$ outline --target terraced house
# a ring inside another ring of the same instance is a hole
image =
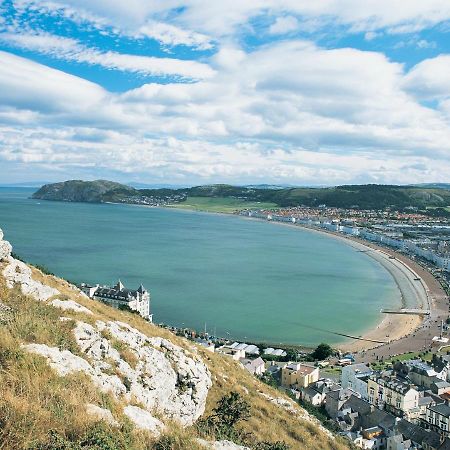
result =
[[[416,415],[419,410],[419,393],[412,385],[389,374],[372,375],[368,381],[368,391],[369,403],[378,407],[378,408],[387,410],[397,416],[409,419]]]
[[[443,403],[438,405],[428,406],[426,413],[426,424],[428,428],[440,434],[442,438],[450,437],[450,408],[447,404]]]

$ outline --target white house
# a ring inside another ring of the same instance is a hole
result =
[[[361,396],[364,400],[368,400],[368,378],[373,374],[373,370],[364,364],[352,364],[342,368],[341,378],[341,382],[342,388],[346,389],[350,389]]]

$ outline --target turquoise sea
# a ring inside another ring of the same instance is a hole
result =
[[[120,278],[128,288],[137,288],[141,281],[151,292],[154,321],[200,329],[206,328],[211,333],[251,341],[300,344],[312,346],[324,341],[330,343],[342,342],[343,338],[331,333],[338,332],[359,335],[382,319],[379,309],[400,304],[400,295],[390,274],[373,259],[338,240],[304,230],[231,216],[125,205],[48,202],[28,199],[33,190],[21,188],[0,188],[0,226],[20,257],[32,263],[43,265],[56,274],[74,282],[113,284]]]

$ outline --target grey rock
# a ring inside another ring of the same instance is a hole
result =
[[[154,417],[147,411],[143,409],[136,406],[129,405],[124,408],[124,413],[134,424],[137,428],[148,431],[155,436],[159,436],[161,432],[165,430],[165,425],[161,421]]]
[[[26,264],[9,256],[8,260],[9,264],[4,268],[3,273],[7,287],[11,289],[15,284],[19,284],[24,295],[28,295],[39,301],[45,301],[60,293],[58,290],[53,288],[33,279],[31,269]]]
[[[93,404],[87,404],[86,407],[86,412],[90,415],[99,420],[102,420],[106,422],[110,425],[116,427],[120,426],[119,425],[119,424],[114,418],[110,410],[103,408]]]
[[[54,306],[63,310],[69,310],[74,311],[80,313],[84,313],[90,315],[94,314],[89,309],[83,306],[72,300],[63,300],[55,299],[50,303]]]
[[[126,395],[127,400],[135,399],[149,411],[157,410],[165,416],[176,421],[185,426],[193,424],[204,412],[206,400],[211,383],[210,373],[206,366],[197,356],[189,355],[181,348],[162,338],[150,338],[127,324],[120,322],[104,322],[98,321],[95,327],[79,321],[74,331],[75,337],[82,351],[91,358],[93,366],[101,370],[105,363],[113,360],[117,371],[122,378],[126,378],[129,389]],[[105,331],[116,339],[124,343],[127,347],[136,357],[137,363],[135,367],[131,367],[112,346],[108,339],[102,336],[101,331]]]

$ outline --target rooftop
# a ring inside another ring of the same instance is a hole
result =
[[[450,408],[447,404],[443,403],[441,404],[430,406],[428,408],[429,410],[434,412],[447,418],[450,418]]]

